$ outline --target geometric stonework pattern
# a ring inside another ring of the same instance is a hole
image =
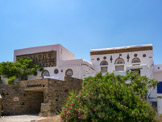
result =
[[[18,59],[20,57],[25,57],[23,58],[30,57],[33,61],[33,63],[40,65],[38,66],[47,67],[52,67],[56,66],[56,58],[57,52],[55,51],[48,51],[50,52],[45,52],[30,54],[17,56],[16,59]]]

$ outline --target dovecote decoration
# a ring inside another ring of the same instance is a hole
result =
[[[127,56],[127,61],[129,62],[130,57],[128,53]]]
[[[121,58],[122,54],[121,55],[120,53],[118,58]]]
[[[111,55],[110,60],[112,64],[113,59]]]
[[[143,57],[146,57],[146,54],[143,54]]]
[[[40,66],[45,67],[52,67],[56,66],[57,52],[55,51],[49,51],[47,52],[42,52],[38,53],[28,54],[16,56],[16,60],[17,59],[21,57],[25,58],[29,57],[34,61],[32,62]]]
[[[134,54],[134,57],[137,57],[138,55],[139,54]]]

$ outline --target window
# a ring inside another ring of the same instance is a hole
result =
[[[158,94],[162,94],[162,82],[159,82],[157,86],[157,92]]]
[[[45,69],[42,73],[42,78],[45,78],[50,76],[49,72],[46,70]]]
[[[140,69],[132,69],[131,72],[135,75],[140,76]]]
[[[120,66],[115,66],[115,71],[124,71],[124,65],[118,65]]]
[[[120,58],[118,58],[117,60],[116,58],[115,65],[115,71],[124,71],[124,63],[125,65],[124,59]]]
[[[156,112],[157,110],[157,102],[151,102],[153,109],[155,109]]]
[[[54,74],[58,74],[59,72],[58,68],[57,70],[56,68],[54,71]]]
[[[104,62],[103,60],[100,64],[101,66],[108,65],[108,62],[104,60]]]
[[[107,71],[107,67],[101,67],[101,71],[102,73],[106,73]]]
[[[68,69],[68,71],[67,69],[65,75],[69,77],[72,77],[73,73],[72,69]]]
[[[125,64],[124,59],[120,58],[118,58],[115,62],[115,64]]]
[[[101,68],[101,72],[104,73],[108,71],[108,62],[105,60],[100,63]]]
[[[140,63],[141,62],[139,58],[134,58],[132,61],[132,63]]]

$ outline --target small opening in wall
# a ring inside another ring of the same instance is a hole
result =
[[[45,87],[45,85],[42,86]]]
[[[55,100],[58,101],[58,99]]]
[[[68,93],[68,90],[66,88],[65,92]]]
[[[146,57],[146,54],[143,54],[143,57]]]
[[[134,54],[134,57],[137,57],[138,55],[139,54]]]
[[[57,70],[56,68],[54,71],[55,74],[58,74],[59,72],[58,68]]]
[[[2,97],[5,97],[5,93],[1,92],[3,93],[1,93]]]
[[[99,59],[101,58],[97,58],[97,61],[101,60]]]
[[[25,105],[23,101],[22,105]]]
[[[153,108],[153,109],[157,111],[157,102],[153,102],[151,103]]]
[[[24,95],[25,96],[26,96],[25,92]]]
[[[160,67],[157,68],[160,69]]]

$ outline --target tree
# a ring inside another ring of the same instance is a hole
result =
[[[20,78],[18,79],[25,80],[29,74],[30,75],[37,73],[38,69],[39,71],[43,70],[43,68],[36,64],[34,64],[31,58],[26,58],[20,57],[22,58],[17,58],[19,59],[15,62],[4,62],[0,63],[0,75],[2,75],[8,78],[8,83],[10,84],[14,84],[15,79]]]
[[[84,80],[82,84],[82,89],[78,94],[75,92],[71,92],[66,104],[65,105],[62,110],[61,115],[62,121],[70,121],[68,122],[74,121],[101,122],[111,122],[115,121],[132,122],[149,122],[158,121],[156,117],[156,113],[152,107],[151,106],[151,105],[146,102],[147,94],[147,89],[156,86],[157,83],[158,82],[143,76],[142,77],[134,76],[134,75],[130,73],[125,76],[116,75],[112,74],[107,74],[103,77],[101,72],[94,77],[89,77]],[[127,83],[127,81],[129,81],[132,83]]]

